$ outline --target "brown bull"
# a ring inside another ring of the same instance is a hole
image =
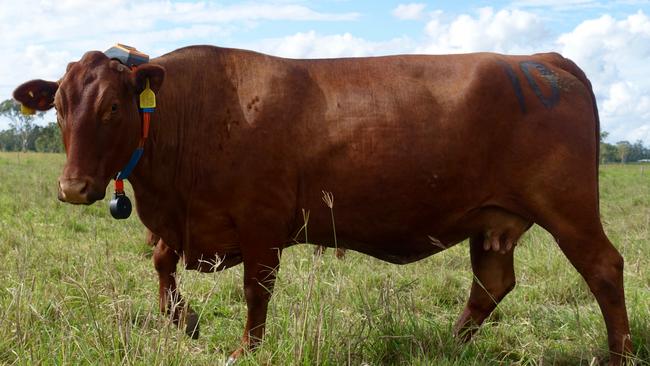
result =
[[[598,172],[599,120],[590,82],[575,64],[559,55],[507,56],[488,53],[440,56],[397,56],[353,59],[291,60],[240,50],[202,46],[179,49],[130,71],[100,52],[87,52],[79,62],[71,63],[59,82],[34,80],[19,86],[13,96],[23,104],[41,111],[56,107],[68,158],[59,182],[61,201],[87,205],[103,198],[107,185],[128,160],[142,132],[136,99],[148,78],[159,99],[143,157],[130,178],[136,197],[138,214],[143,223],[164,240],[155,249],[154,262],[160,278],[162,308],[167,306],[169,291],[177,294],[173,275],[181,255],[187,268],[212,272],[244,262],[244,289],[248,312],[241,348],[232,353],[232,360],[261,341],[272,288],[282,249],[302,239],[296,234],[304,224],[303,209],[309,212],[308,229],[309,241],[333,247],[331,211],[322,201],[322,190],[333,194],[338,245],[394,263],[404,264],[422,259],[469,238],[472,267],[475,277],[467,304],[455,329],[466,340],[514,286],[513,251],[518,238],[535,222],[553,235],[564,254],[586,280],[604,315],[612,364],[620,364],[631,349],[623,286],[623,259],[604,233],[599,216]],[[210,265],[219,257],[219,266]]]

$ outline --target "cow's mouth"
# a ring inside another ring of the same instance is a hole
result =
[[[78,204],[89,205],[99,200],[102,200],[105,196],[105,189],[103,190],[97,189],[96,186],[92,180],[87,178],[79,179],[70,179],[60,178],[59,183],[58,198],[60,201],[72,204]]]

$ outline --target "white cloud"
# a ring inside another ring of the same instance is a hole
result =
[[[310,24],[316,21],[347,21],[360,19],[360,14],[353,12],[319,12],[300,0],[271,0],[224,5],[214,2],[175,2],[168,0],[147,0],[143,3],[124,0],[107,0],[100,2],[88,0],[25,0],[20,2],[3,1],[0,12],[0,100],[8,98],[14,87],[24,80],[34,78],[56,79],[61,76],[67,62],[78,59],[89,49],[105,49],[117,41],[133,45],[155,56],[187,44],[231,44],[285,57],[306,58],[361,56],[401,53],[455,53],[481,51],[527,54],[555,50],[574,60],[587,74],[594,86],[600,108],[602,128],[610,133],[610,141],[643,139],[650,144],[650,66],[650,18],[642,11],[624,17],[607,15],[584,21],[560,35],[554,33],[554,11],[560,8],[608,8],[611,4],[593,0],[515,0],[505,9],[482,8],[467,14],[451,14],[428,10],[426,3],[403,3],[392,9],[392,15],[398,19],[426,19],[426,25],[419,34],[383,40],[369,40],[350,32],[340,31],[326,33]],[[229,42],[242,33],[269,21],[298,21],[317,31],[294,31],[289,35],[245,42]]]
[[[493,51],[505,53],[527,53],[539,51],[541,47],[548,47],[549,33],[546,29],[543,21],[537,14],[519,10],[505,10],[495,11],[490,7],[479,9],[476,16],[463,14],[446,23],[444,15],[441,11],[433,12],[430,19],[425,28],[425,32],[428,37],[426,43],[419,47],[418,51],[426,53],[460,53],[482,51]]]
[[[12,90],[23,81],[34,78],[56,80],[62,75],[68,62],[79,59],[87,50],[104,50],[117,42],[133,45],[153,56],[157,56],[184,45],[201,43],[214,44],[224,43],[236,32],[249,29],[264,21],[314,22],[319,21],[350,21],[358,19],[359,14],[352,12],[319,12],[298,0],[280,0],[252,1],[228,5],[210,1],[192,2],[174,2],[167,0],[130,1],[126,0],[24,0],[20,1],[1,1],[0,12],[0,100],[10,98]],[[0,121],[0,130],[7,125]]]
[[[570,10],[578,8],[601,8],[605,6],[599,1],[595,0],[516,0],[511,3],[512,6],[517,7],[542,8],[551,8],[554,10]]]
[[[328,35],[320,35],[314,31],[300,32],[290,36],[279,38],[263,40],[262,42],[252,45],[251,48],[267,53],[283,57],[296,58],[321,58],[344,57],[352,57],[387,54],[402,53],[411,51],[413,46],[410,40],[406,38],[397,38],[383,42],[374,42],[368,41],[362,38],[355,37],[349,33]]]
[[[422,18],[424,15],[424,9],[428,6],[424,3],[410,3],[408,4],[400,4],[391,12],[395,17],[402,20],[416,20]]]
[[[583,68],[592,82],[598,98],[602,124],[601,128],[610,132],[610,141],[626,140],[633,141],[640,139],[650,142],[650,67],[650,18],[640,11],[621,20],[605,15],[595,19],[584,21],[571,31],[559,36],[557,42],[563,55],[570,58]]]
[[[178,23],[195,22],[223,23],[245,21],[270,20],[311,21],[346,21],[355,20],[359,17],[359,13],[321,13],[303,5],[279,1],[263,2],[248,2],[226,6],[221,6],[217,4],[208,2],[188,3],[166,3],[166,6],[160,7],[158,0],[156,5],[162,9],[153,13],[162,16],[168,21]],[[137,6],[145,10],[151,6],[151,2]]]
[[[68,47],[79,41],[109,38],[121,33],[135,34],[172,28],[213,27],[211,34],[216,39],[222,38],[221,30],[231,23],[248,24],[258,21],[345,21],[358,19],[359,13],[328,13],[318,12],[304,5],[271,1],[255,3],[251,2],[226,6],[210,2],[189,3],[185,2],[174,3],[161,0],[151,0],[144,2],[133,2],[125,0],[110,0],[98,2],[89,0],[44,1],[28,0],[19,2],[4,3],[0,12],[0,44],[2,48],[13,48],[20,47],[27,42],[33,43],[66,42]],[[169,41],[164,36],[155,41]]]
[[[650,95],[647,94],[647,90],[643,90],[638,84],[631,81],[619,81],[610,85],[607,91],[606,98],[601,105],[602,113],[609,116],[625,115],[631,113],[637,116],[641,120],[645,119],[646,123],[650,117]]]

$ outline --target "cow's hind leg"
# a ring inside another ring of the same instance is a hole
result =
[[[175,277],[176,267],[180,257],[160,239],[156,244],[154,250],[153,259],[154,265],[159,277],[159,304],[161,312],[172,315],[170,316],[175,325],[186,325],[185,333],[196,340],[199,336],[199,331],[198,316],[187,304],[187,307],[177,288]]]
[[[513,258],[514,246],[503,253],[483,248],[485,239],[483,234],[470,238],[470,251],[472,268],[474,276],[471,287],[470,295],[466,305],[454,328],[454,332],[462,341],[468,341],[487,317],[491,314],[498,304],[515,286],[515,275],[513,265]]]
[[[629,326],[625,303],[623,280],[623,258],[607,238],[598,220],[596,225],[591,225],[593,230],[578,231],[573,227],[562,227],[551,231],[555,237],[559,246],[571,263],[584,278],[598,303],[604,318],[608,335],[608,342],[610,354],[610,365],[620,365],[625,363],[625,356],[631,354],[631,344]]]

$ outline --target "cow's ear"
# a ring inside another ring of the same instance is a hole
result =
[[[134,72],[132,78],[132,82],[136,92],[138,94],[144,90],[146,86],[146,80],[148,79],[150,83],[150,87],[154,93],[157,93],[160,89],[163,83],[165,75],[165,70],[163,66],[152,64],[144,64],[137,67]]]
[[[13,97],[24,106],[36,110],[45,111],[50,109],[53,107],[54,97],[58,87],[58,83],[54,82],[38,79],[25,82],[16,88],[13,93]]]

